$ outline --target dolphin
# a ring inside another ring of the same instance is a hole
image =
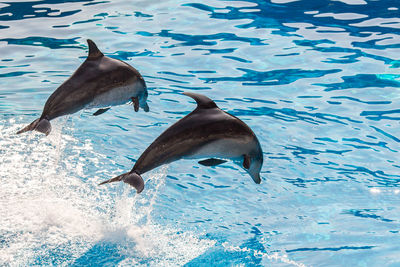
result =
[[[189,92],[184,92],[183,94],[192,98],[196,101],[197,105],[196,109],[186,116],[171,126],[160,135],[142,154],[136,162],[131,171],[118,176],[103,182],[100,185],[113,182],[122,181],[131,185],[140,193],[144,188],[144,182],[141,175],[153,169],[165,164],[182,159],[203,159],[199,163],[206,166],[215,166],[226,162],[226,159],[231,159],[242,165],[257,185],[261,182],[260,173],[263,161],[263,153],[259,142],[253,131],[242,121],[236,117],[222,110],[209,98],[203,95]]]
[[[65,115],[74,113],[82,109],[101,108],[92,115],[99,115],[108,110],[110,106],[120,105],[132,100],[136,113],[141,108],[147,112],[149,108],[146,102],[148,94],[146,85],[144,79],[137,70],[125,62],[105,56],[97,47],[93,41],[89,39],[87,41],[89,49],[88,57],[73,74],[50,95],[46,102],[41,116],[16,134],[20,134],[29,131],[35,130],[48,135],[51,130],[50,120]]]

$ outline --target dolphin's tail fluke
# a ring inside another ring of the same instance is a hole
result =
[[[51,125],[48,119],[43,118],[41,119],[37,119],[27,126],[21,130],[16,133],[19,134],[29,131],[31,131],[35,130],[42,133],[46,134],[46,137],[51,131]]]
[[[130,185],[136,189],[137,191],[137,193],[141,193],[143,191],[144,187],[144,181],[142,177],[138,174],[136,172],[132,172],[130,173],[126,173],[105,181],[99,184],[100,185],[101,185],[114,182],[122,181]]]

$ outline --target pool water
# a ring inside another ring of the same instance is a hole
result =
[[[28,1],[0,2],[0,265],[9,266],[43,265],[174,266],[400,266],[400,25],[400,1],[341,0],[197,1],[48,0]],[[250,126],[259,138],[264,154],[261,185],[257,185],[239,165],[228,163],[215,167],[205,167],[192,160],[178,161],[145,174],[145,190],[139,195],[123,182],[98,187],[99,182],[128,171],[148,145],[169,126],[195,108],[194,101],[183,95],[184,90],[208,95],[224,110],[240,118]],[[99,116],[92,116],[93,110],[86,110],[54,120],[52,133],[47,137],[34,131],[19,136],[15,133],[40,115],[46,99],[86,59],[88,38],[93,39],[105,55],[126,61],[141,72],[148,86],[150,112],[134,112],[132,105],[118,106]]]

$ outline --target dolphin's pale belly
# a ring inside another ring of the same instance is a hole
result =
[[[222,139],[208,143],[195,150],[192,154],[186,156],[183,158],[189,159],[212,158],[212,157],[221,158],[237,159],[242,157],[244,154],[248,154],[252,149],[255,144],[252,138],[243,138],[239,139]]]
[[[134,83],[133,85],[118,87],[111,89],[106,92],[96,96],[95,97],[92,102],[90,102],[86,108],[100,108],[112,106],[121,105],[126,103],[131,100],[131,97],[136,97],[139,93],[137,89],[138,85],[136,87]]]

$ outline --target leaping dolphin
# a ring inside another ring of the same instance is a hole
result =
[[[236,117],[222,110],[209,98],[203,95],[186,92],[184,94],[194,99],[197,103],[197,108],[189,114],[171,126],[165,131],[144,151],[135,164],[130,172],[118,176],[109,180],[100,183],[100,185],[113,182],[122,181],[131,185],[140,193],[144,188],[144,182],[141,175],[153,169],[180,159],[190,159],[207,158],[198,163],[207,166],[215,166],[227,161],[222,159],[231,159],[239,162],[250,175],[256,184],[261,183],[260,172],[263,161],[263,156],[261,146],[254,132],[242,121]]]
[[[136,113],[141,108],[147,112],[149,108],[146,102],[148,94],[146,85],[144,79],[137,70],[125,62],[105,56],[97,47],[93,41],[88,39],[89,54],[87,58],[71,76],[53,92],[46,102],[41,117],[37,119],[17,133],[18,134],[29,131],[35,130],[48,135],[51,130],[50,120],[65,115],[74,113],[82,109],[97,108],[101,108],[92,115],[99,115],[108,110],[110,106],[120,105],[132,100]]]

